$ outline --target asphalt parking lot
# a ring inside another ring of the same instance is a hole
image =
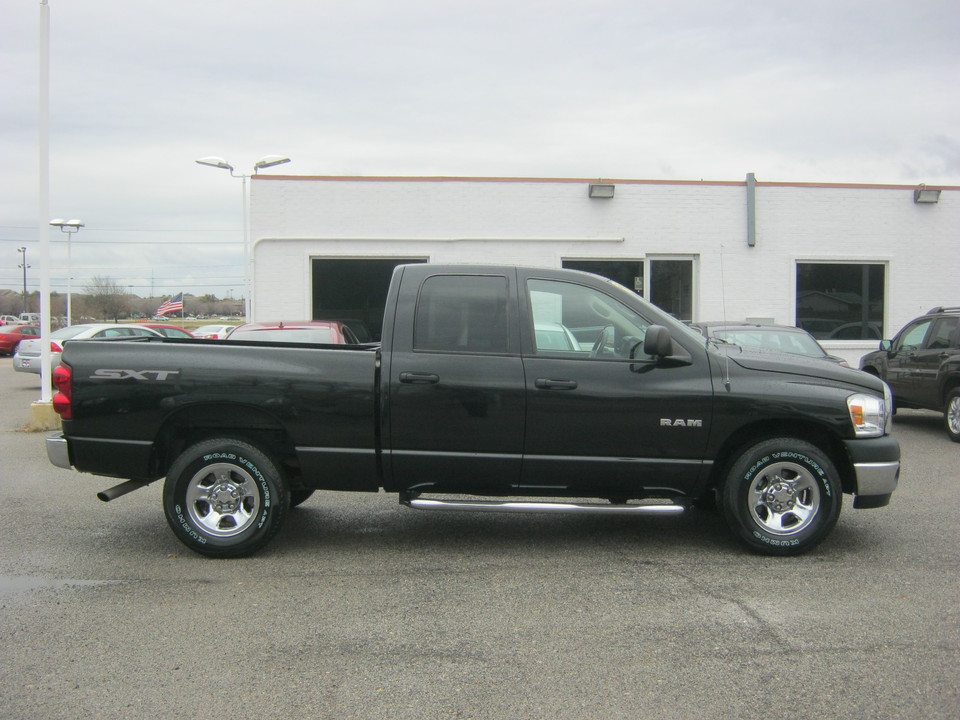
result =
[[[960,518],[960,446],[948,440],[937,414],[906,411],[897,416],[894,432],[902,444],[904,468],[894,502],[885,509],[854,511],[848,499],[836,530],[818,550],[795,559],[751,555],[729,536],[715,515],[700,511],[670,519],[426,513],[399,507],[394,496],[321,493],[293,512],[286,528],[265,551],[247,560],[211,560],[192,554],[175,540],[162,515],[159,483],[104,505],[94,494],[115,482],[56,468],[46,461],[42,434],[24,431],[31,403],[40,397],[38,377],[14,373],[7,359],[0,366],[0,450],[3,500],[0,504],[0,718],[384,718],[578,718],[955,718],[960,716],[960,551],[952,527]]]

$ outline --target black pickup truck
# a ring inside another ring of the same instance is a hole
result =
[[[349,346],[159,338],[67,342],[53,380],[63,431],[47,439],[48,458],[58,466],[127,480],[98,494],[105,501],[164,477],[163,510],[177,538],[199,553],[216,557],[245,556],[263,547],[279,531],[290,509],[319,489],[398,493],[400,502],[415,509],[663,514],[682,512],[691,505],[718,506],[733,533],[754,550],[777,555],[798,554],[818,544],[838,521],[843,493],[852,494],[855,509],[887,505],[900,475],[899,446],[889,434],[891,398],[884,382],[863,372],[797,356],[754,351],[704,338],[623,287],[594,275],[569,270],[420,264],[397,267],[386,299],[381,344]]]

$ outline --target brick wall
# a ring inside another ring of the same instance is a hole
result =
[[[251,193],[251,234],[254,244],[254,312],[256,319],[308,317],[310,312],[310,257],[424,257],[434,262],[482,262],[560,266],[562,259],[644,259],[667,255],[694,259],[694,319],[769,317],[782,324],[795,323],[796,261],[875,262],[888,264],[884,336],[889,337],[907,321],[937,304],[960,304],[960,188],[945,188],[937,205],[914,205],[912,187],[758,183],[756,191],[756,246],[748,247],[745,182],[668,182],[616,180],[614,199],[589,199],[586,180],[258,177],[253,178]],[[832,351],[856,362],[875,342],[825,342]]]

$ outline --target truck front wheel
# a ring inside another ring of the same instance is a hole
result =
[[[165,515],[175,534],[189,549],[211,557],[239,557],[252,554],[268,543],[281,527],[290,503],[290,495],[284,478],[267,455],[248,443],[234,439],[212,439],[197,444],[184,451],[171,466],[164,485],[163,500]]]
[[[812,445],[796,438],[777,438],[764,441],[747,449],[732,464],[719,494],[720,506],[726,521],[733,532],[752,549],[771,555],[796,555],[813,548],[827,536],[838,520],[842,504],[842,491],[838,474],[830,459]]]

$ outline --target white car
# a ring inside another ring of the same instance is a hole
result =
[[[224,339],[231,330],[237,326],[225,324],[214,324],[201,326],[191,331],[195,338],[218,339]]]
[[[117,337],[134,337],[139,336],[162,337],[161,333],[144,326],[133,324],[92,323],[69,326],[52,332],[50,336],[50,369],[57,367],[60,363],[63,344],[69,340],[94,339]],[[41,338],[20,341],[13,358],[13,366],[15,371],[39,374],[41,370]]]

